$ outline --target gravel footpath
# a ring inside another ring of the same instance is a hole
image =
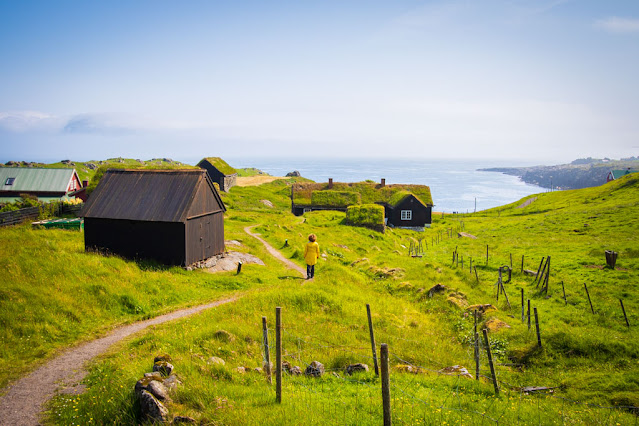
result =
[[[306,274],[306,270],[285,257],[277,250],[268,243],[257,234],[253,233],[251,229],[258,225],[246,227],[243,229],[246,233],[259,241],[264,245],[268,252],[280,261],[285,264],[288,268],[293,269],[301,273],[305,278]]]
[[[180,310],[126,326],[115,329],[105,337],[89,342],[68,350],[45,364],[27,376],[15,382],[5,389],[6,394],[0,398],[0,425],[36,425],[40,424],[38,420],[44,404],[52,397],[55,391],[60,389],[64,391],[77,385],[86,375],[85,364],[95,357],[105,352],[114,344],[129,336],[150,326],[189,316],[220,305],[234,301],[238,297],[231,297],[225,299],[187,309]],[[76,389],[81,392],[81,385]]]

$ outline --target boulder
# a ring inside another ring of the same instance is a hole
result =
[[[139,398],[141,413],[143,418],[149,419],[153,421],[161,422],[165,422],[168,414],[168,409],[155,397],[149,392],[145,390],[142,390]]]
[[[269,208],[273,208],[274,206],[272,202],[268,200],[264,199],[258,201]]]
[[[153,380],[163,381],[163,378],[160,372],[153,372],[151,373],[146,373],[144,374],[144,378],[149,378]]]
[[[458,365],[453,365],[455,366],[446,367],[438,371],[442,374],[460,376],[468,378],[473,379],[473,377],[465,367]]]
[[[437,284],[429,289],[428,294],[429,297],[432,298],[434,294],[439,293],[445,292],[448,288],[444,285],[440,283]]]
[[[225,361],[219,357],[213,356],[214,357],[210,357],[207,361],[208,364],[219,365],[225,365]]]
[[[324,365],[318,361],[312,361],[310,365],[308,365],[305,371],[305,375],[309,376],[318,377],[319,377],[324,374],[325,370]]]
[[[285,176],[286,177],[301,177],[301,175],[299,171],[295,170],[295,171],[287,173]]]
[[[153,370],[154,372],[158,372],[164,376],[168,376],[172,373],[174,368],[173,365],[166,361],[158,361],[154,363]]]
[[[351,375],[355,373],[356,372],[368,372],[369,368],[367,364],[359,363],[355,364],[352,364],[347,366],[345,370],[345,374]]]
[[[418,367],[405,364],[399,364],[395,366],[395,369],[400,372],[404,372],[414,374],[418,374],[421,372],[419,368]]]
[[[240,366],[236,368],[236,371],[241,374],[245,374],[247,371],[245,367],[241,366]]]
[[[451,294],[447,299],[448,302],[457,307],[461,309],[465,309],[468,305],[468,303],[464,295],[462,294],[456,293],[458,294]]]
[[[231,342],[235,341],[236,337],[231,333],[225,330],[219,330],[214,333],[213,337],[217,340],[224,342]]]
[[[301,369],[299,366],[293,366],[289,371],[289,372],[291,375],[295,375],[297,376],[302,374],[302,370]]]
[[[156,398],[161,401],[165,401],[169,400],[168,392],[166,388],[162,382],[156,380],[152,380],[147,386],[145,390],[152,394]]]

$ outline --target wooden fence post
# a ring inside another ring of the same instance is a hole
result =
[[[269,347],[268,336],[267,319],[264,315],[262,318],[263,342],[265,354],[265,370],[267,375],[267,379],[270,385],[272,382],[271,368],[270,357],[270,349]]]
[[[538,343],[538,347],[542,347],[540,334],[540,330],[539,325],[537,308],[535,306],[534,310],[535,322],[537,338]]]
[[[281,404],[282,398],[282,352],[281,329],[281,307],[276,307],[276,402]]]
[[[477,271],[477,267],[475,265],[474,269],[476,277],[477,283],[479,283],[479,280]]]
[[[499,389],[497,381],[493,362],[492,355],[489,342],[487,331],[486,329],[483,329],[483,333],[485,341],[486,348],[488,360],[491,372],[492,379],[494,387],[495,393],[497,395],[499,395]]]
[[[545,259],[545,257],[542,257],[542,259],[538,268],[538,270],[535,276],[535,280],[532,282],[534,283],[538,280],[541,269]]]
[[[594,315],[594,310],[589,293],[586,283],[584,283],[585,290],[587,294],[588,299],[591,309],[591,310]]]
[[[626,324],[628,328],[630,327],[628,319],[626,313],[623,303],[622,299],[619,299]]]
[[[510,253],[510,269],[512,270],[513,261],[512,258],[512,253]]]
[[[565,290],[564,282],[562,280],[562,285],[563,297],[565,301],[565,305],[567,305],[567,300]]]
[[[373,358],[375,373],[379,377],[378,363],[376,351],[376,346],[375,342],[373,325],[372,320],[370,306],[368,303],[366,306],[369,327],[369,331],[371,343]]]
[[[382,389],[383,411],[383,422],[384,426],[388,426],[392,425],[390,388],[389,371],[389,353],[387,344],[382,343],[380,348],[381,364],[381,379]]]
[[[532,329],[531,328],[531,303],[529,298],[527,301],[528,308],[527,309],[527,320],[528,330]]]
[[[524,294],[524,290],[522,287],[521,292],[521,318],[523,324],[525,321],[525,311]]]
[[[489,246],[487,244],[486,251],[486,265],[488,265],[489,250]]]
[[[521,273],[523,273],[524,269],[524,255],[522,255],[521,269]]]
[[[474,346],[475,368],[475,372],[476,380],[479,380],[480,372],[480,360],[479,337],[477,329],[477,324],[478,320],[477,316],[477,310],[474,310]]]

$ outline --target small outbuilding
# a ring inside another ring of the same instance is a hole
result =
[[[127,258],[153,259],[165,264],[187,266],[224,252],[224,230],[223,215],[226,209],[218,193],[205,170],[107,170],[80,214],[84,217],[85,237],[85,251],[104,251],[117,254]]]
[[[233,168],[220,157],[208,157],[201,160],[197,165],[199,167],[206,170],[211,180],[219,185],[220,190],[227,192],[229,191],[231,187],[235,186],[237,181],[237,171]]]

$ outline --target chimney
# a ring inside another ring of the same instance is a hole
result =
[[[333,187],[333,178],[329,178],[328,183],[328,189],[332,189]]]
[[[381,181],[381,187],[385,187],[385,178],[382,178]]]
[[[82,186],[83,188],[88,187],[89,181],[87,180],[83,180],[82,182]]]

